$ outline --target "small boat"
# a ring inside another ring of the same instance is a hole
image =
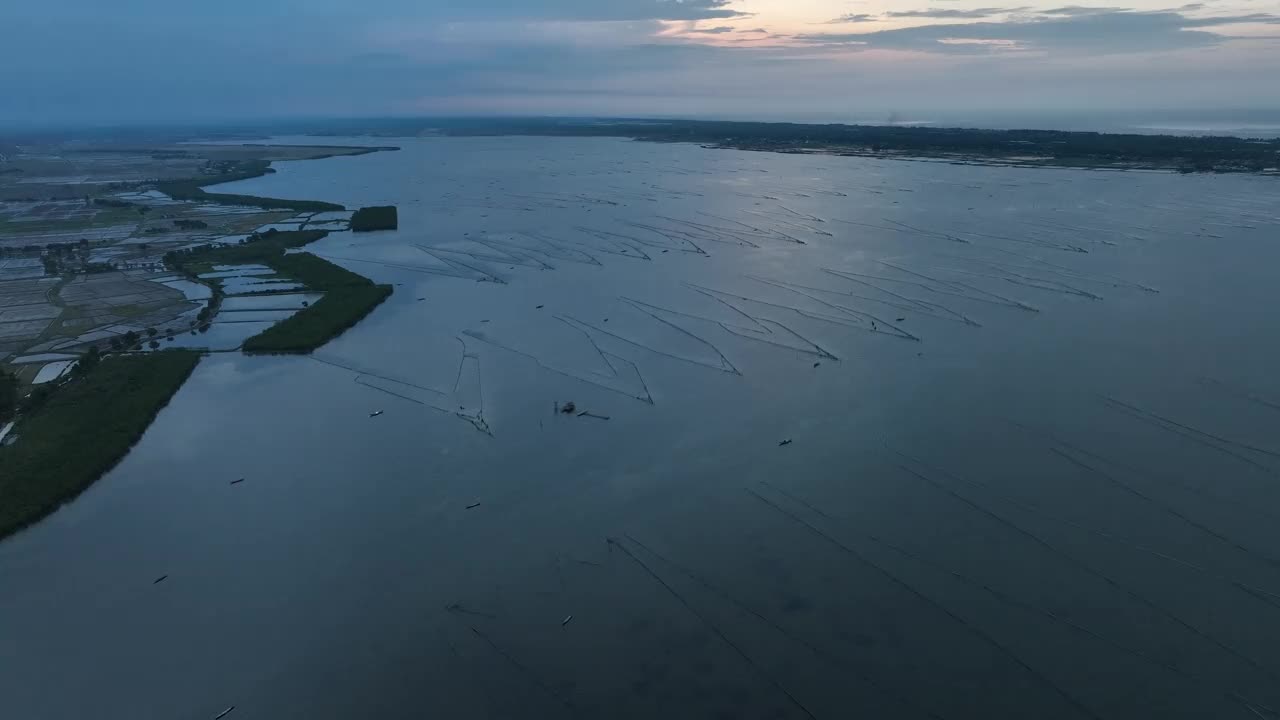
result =
[[[217,715],[213,720],[221,720],[229,714],[235,709],[235,705],[229,707]]]
[[[370,417],[377,417],[383,414],[384,411],[379,410],[379,411],[372,412],[370,413]]]

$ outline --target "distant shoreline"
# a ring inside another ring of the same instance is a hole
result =
[[[342,205],[323,201],[305,200],[290,200],[247,195],[217,193],[209,192],[205,188],[217,185],[262,177],[277,172],[272,166],[274,161],[258,161],[224,173],[180,180],[157,182],[154,187],[173,199],[213,203],[231,206],[251,206],[266,209],[278,209],[302,212],[321,212],[346,210]],[[385,151],[400,151],[396,146],[376,146],[349,148],[338,146],[298,146],[311,149],[343,151],[313,156],[306,160],[318,160],[336,157],[351,157]],[[258,145],[254,143],[243,143],[247,145]]]
[[[911,125],[893,126],[639,119],[480,118],[476,119],[398,119],[336,122],[327,127],[313,129],[307,134],[320,137],[361,135],[379,137],[439,136],[451,137],[522,136],[563,137],[624,137],[641,141],[697,144],[704,147],[800,154],[816,154],[893,159],[924,159],[968,164],[1122,170],[1152,170],[1191,173],[1243,173],[1280,176],[1280,138],[1271,139],[1043,130],[994,130]]]
[[[1033,119],[1020,128],[958,127],[943,121],[921,121],[879,125],[609,117],[402,117],[398,118],[323,119],[149,131],[177,144],[270,145],[272,138],[288,135],[317,138],[352,137],[379,138],[521,136],[564,137],[615,137],[654,142],[684,142],[708,147],[770,152],[935,161],[1000,166],[1280,175],[1280,137],[1228,136],[1206,134],[1159,134],[1161,125],[1124,125],[1098,130],[1038,130]],[[203,177],[198,185],[173,188],[192,199],[203,199]],[[64,138],[97,138],[101,132],[68,130],[52,134]],[[304,146],[350,154],[351,146],[317,143]],[[362,153],[398,149],[366,145]],[[139,128],[127,143],[136,143],[145,133]],[[216,183],[243,178],[231,175],[208,181]],[[286,207],[293,203],[262,199]],[[1239,126],[1218,121],[1226,129]]]

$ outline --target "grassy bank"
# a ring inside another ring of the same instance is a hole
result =
[[[0,538],[42,518],[84,490],[125,456],[196,366],[201,354],[180,349],[146,354],[106,356],[83,376],[75,376],[52,392],[48,400],[30,415],[22,417],[15,431],[19,441],[0,450]]]
[[[294,231],[270,233],[242,244],[224,247],[210,246],[168,254],[166,262],[190,276],[211,270],[214,265],[258,263],[271,267],[280,275],[300,282],[310,290],[324,292],[323,298],[289,318],[248,339],[243,346],[244,351],[252,353],[305,353],[313,351],[356,324],[393,293],[390,285],[376,285],[366,278],[309,253],[301,252],[285,253],[326,236],[326,231]]]
[[[246,195],[208,192],[203,188],[211,185],[255,178],[275,172],[267,161],[247,161],[236,163],[235,167],[221,173],[157,183],[157,189],[175,199],[180,200],[255,207],[266,209],[285,209],[303,212],[339,211],[346,209],[342,205],[320,201],[278,199]]]

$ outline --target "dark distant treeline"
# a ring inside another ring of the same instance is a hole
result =
[[[690,142],[719,147],[786,152],[880,153],[920,157],[981,159],[1058,166],[1136,166],[1195,172],[1255,172],[1276,169],[1280,162],[1280,139],[1256,140],[1228,137],[1206,137],[1039,130],[994,130],[959,128],[677,120],[583,118],[377,118],[296,120],[228,126],[39,131],[33,129],[8,134],[12,141],[90,140],[99,144],[92,149],[166,139],[175,141],[195,138],[249,141],[286,133],[325,136],[368,135],[386,137],[409,137],[427,134],[462,136],[513,135],[627,137],[656,142]],[[229,196],[259,207],[295,207],[301,202]],[[265,169],[248,176],[198,179],[199,186],[262,175]],[[189,199],[205,199],[194,192]]]
[[[1078,166],[1135,166],[1203,172],[1259,172],[1280,166],[1280,140],[1255,140],[1230,137],[1205,137],[1039,130],[994,130],[958,128],[676,120],[523,118],[483,118],[475,119],[393,119],[335,124],[326,132],[342,135],[356,130],[388,136],[419,134],[425,130],[452,136],[528,135],[586,137],[625,137],[658,142],[685,142],[739,149],[790,152],[819,151],[856,154],[882,153],[925,157],[962,157],[1012,161],[1021,163]]]

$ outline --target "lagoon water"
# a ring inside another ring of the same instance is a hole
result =
[[[241,718],[731,717],[736,718],[1259,718],[1280,707],[1280,335],[1276,331],[1280,226],[1276,178],[1028,169],[730,151],[605,139],[400,139],[401,151],[277,165],[277,174],[220,187],[220,191],[400,207],[398,232],[333,234],[308,249],[396,289],[365,321],[309,357],[208,356],[127,459],[80,497],[38,525],[0,543],[0,689],[6,718],[211,718],[229,707]]]

